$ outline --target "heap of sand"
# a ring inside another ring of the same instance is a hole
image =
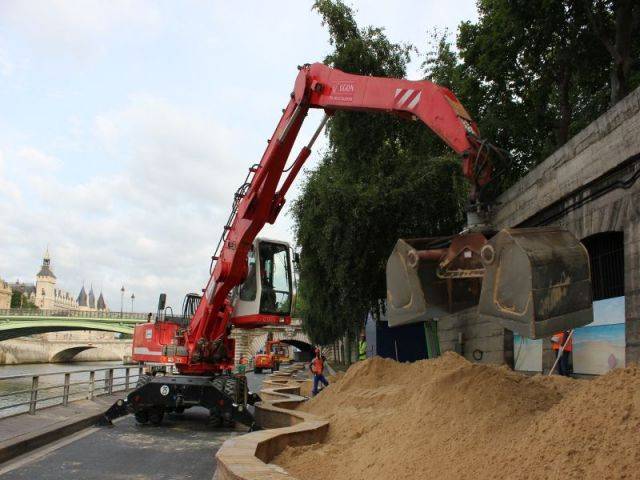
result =
[[[454,353],[448,353],[437,359],[405,364],[377,357],[353,365],[343,377],[301,408],[309,412],[328,418],[331,426],[325,443],[301,447],[289,447],[273,461],[299,478],[317,480],[426,479],[609,479],[640,478],[640,369],[636,366],[617,370],[594,380],[574,380],[561,377],[524,376],[503,367],[472,364]]]

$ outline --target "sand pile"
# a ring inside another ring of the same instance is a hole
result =
[[[393,479],[529,479],[576,478],[607,479],[640,478],[640,371],[637,366],[616,371],[592,381],[574,380],[558,377],[526,377],[503,367],[474,365],[452,352],[438,359],[404,365],[388,359],[376,358],[353,365],[343,378],[303,406],[304,410],[329,418],[331,425],[326,444],[289,448],[273,461],[301,479],[326,480]]]

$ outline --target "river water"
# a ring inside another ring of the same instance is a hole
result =
[[[81,383],[70,386],[70,399],[87,398],[89,387],[90,372],[85,370],[95,370],[95,394],[105,392],[105,378],[108,378],[108,370],[99,370],[114,368],[114,377],[125,376],[125,368],[119,360],[110,362],[95,362],[38,364],[0,365],[0,418],[27,411],[29,406],[23,405],[7,408],[11,405],[30,401],[30,392],[21,391],[31,389],[33,375],[39,375],[38,386],[40,390],[38,397],[38,408],[49,405],[61,403],[61,398],[52,398],[47,400],[48,397],[57,397],[63,394],[64,373],[71,372],[70,383]],[[130,367],[131,383],[135,385],[138,371],[137,367]],[[5,378],[16,375],[29,375],[24,378]],[[124,383],[124,379],[115,379],[113,384]],[[116,386],[113,390],[121,390],[124,386]]]

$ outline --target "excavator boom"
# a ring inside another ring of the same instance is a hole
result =
[[[490,180],[491,165],[482,154],[477,126],[452,92],[431,82],[352,75],[319,63],[300,67],[289,103],[284,110],[259,164],[251,168],[252,179],[237,201],[231,220],[226,227],[220,251],[213,257],[216,262],[201,302],[190,324],[187,335],[187,347],[190,353],[188,365],[180,367],[186,371],[196,369],[210,370],[213,364],[207,360],[218,350],[212,343],[223,344],[226,332],[233,319],[228,297],[232,289],[243,282],[247,274],[247,255],[255,238],[266,223],[274,223],[285,202],[286,193],[311,152],[311,148],[326,120],[321,125],[310,143],[301,150],[285,179],[281,182],[287,161],[302,124],[310,108],[324,109],[328,116],[339,110],[363,111],[389,113],[410,119],[420,119],[462,157],[463,174],[471,180],[473,185],[483,185]],[[264,325],[263,319],[257,318],[250,322],[236,322],[237,327],[252,328]],[[199,368],[194,365],[205,362]]]
[[[311,148],[329,116],[338,111],[358,111],[386,113],[423,122],[460,156],[463,174],[471,184],[470,205],[481,205],[481,188],[490,181],[494,165],[476,124],[452,92],[427,80],[416,81],[349,74],[319,63],[300,67],[293,91],[259,164],[251,167],[247,182],[234,198],[234,207],[220,243],[220,248],[213,258],[215,265],[201,301],[185,332],[183,341],[188,355],[177,365],[184,373],[201,373],[221,370],[221,365],[228,365],[233,346],[227,337],[231,327],[256,328],[279,320],[273,316],[234,316],[230,296],[232,290],[244,281],[248,273],[247,256],[257,235],[266,223],[274,223],[285,202],[287,192],[311,152]],[[393,273],[387,277],[391,283],[389,296],[405,287],[403,294],[390,299],[392,319],[397,311],[403,323],[425,319],[428,308],[416,308],[416,299],[425,293],[415,291],[416,286],[423,284],[417,271],[434,262],[440,267],[433,280],[482,278],[487,266],[481,263],[480,250],[495,232],[482,231],[483,238],[478,238],[478,232],[440,243],[435,252],[420,253],[419,261],[409,261],[400,254],[391,259]],[[324,109],[326,115],[308,145],[302,148],[283,181],[286,164],[303,122],[310,108]],[[510,310],[503,305],[486,313],[494,316]],[[446,302],[442,293],[440,303],[452,304],[451,291],[456,290],[449,287]],[[405,252],[419,257],[417,249],[405,248]],[[582,315],[575,323],[581,323],[586,316]],[[580,310],[589,311],[582,302]],[[424,304],[429,303],[430,299],[421,298]],[[505,267],[499,260],[494,265]],[[481,298],[494,298],[489,293]],[[400,300],[409,299],[405,306]],[[554,325],[562,322],[556,318]],[[526,296],[529,292],[517,292]]]

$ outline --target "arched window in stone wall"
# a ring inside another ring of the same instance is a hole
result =
[[[610,231],[589,236],[582,240],[589,254],[590,258],[593,293],[593,301],[625,295],[624,294],[624,241],[622,232]]]

